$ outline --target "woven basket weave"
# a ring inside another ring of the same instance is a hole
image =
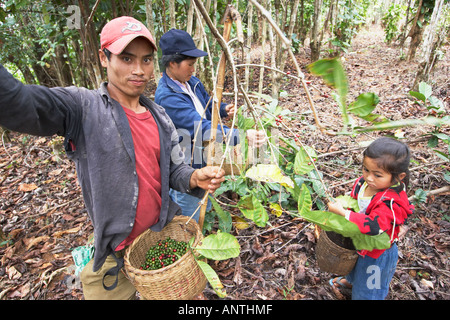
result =
[[[330,239],[329,234],[331,235],[331,232],[329,232],[322,230],[319,237],[316,248],[316,258],[320,269],[325,272],[329,272],[338,275],[347,275],[353,268],[355,264],[358,257],[356,250],[350,249],[345,248],[337,244]],[[341,235],[334,233],[334,235],[342,237]]]
[[[176,217],[159,232],[148,230],[135,239],[131,245],[126,250],[124,258],[125,271],[128,279],[131,281],[143,299],[150,300],[188,300],[199,294],[205,289],[207,280],[197,263],[191,250],[190,250],[174,263],[166,267],[156,270],[143,270],[139,269],[141,265],[145,260],[145,256],[150,247],[157,243],[159,240],[163,240],[169,237],[178,241],[182,241],[189,242],[192,237],[195,236],[193,248],[204,238],[197,223],[191,219],[187,225],[186,223],[189,217],[181,216],[174,216]]]

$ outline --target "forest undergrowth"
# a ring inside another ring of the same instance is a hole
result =
[[[9,132],[10,141],[3,140],[0,151],[0,299],[61,300],[77,300],[84,299],[79,280],[75,277],[71,249],[84,244],[93,230],[83,203],[73,163],[59,153],[60,139],[28,136]],[[241,254],[237,258],[210,263],[218,274],[228,294],[226,299],[261,300],[344,300],[350,298],[348,293],[334,290],[327,283],[333,275],[320,270],[316,263],[315,252],[317,238],[313,225],[301,219],[284,214],[280,216],[270,215],[269,225],[263,228],[252,225],[246,229],[233,231],[241,246]],[[445,300],[450,298],[449,244],[450,240],[449,192],[429,196],[416,205],[416,210],[409,222],[409,230],[399,244],[400,258],[388,298],[394,300]],[[401,48],[385,45],[383,30],[374,25],[359,32],[343,61],[349,82],[349,98],[355,98],[363,92],[374,92],[381,98],[375,112],[393,120],[424,117],[429,110],[416,104],[408,93],[414,80],[417,62],[401,60]],[[299,133],[303,144],[314,147],[318,155],[317,165],[334,197],[348,192],[361,171],[361,143],[383,135],[395,135],[394,131],[364,133],[356,137],[324,134],[315,128],[303,87],[287,77],[281,87],[287,94],[278,103],[299,115],[297,120],[290,122],[291,129]],[[448,162],[443,162],[427,144],[430,127],[415,126],[402,129],[397,135],[402,135],[412,150],[411,181],[408,194],[412,197],[419,188],[429,192],[448,185],[443,176],[443,172],[450,169]],[[328,88],[321,79],[308,73],[305,66],[310,63],[308,49],[300,49],[296,56],[305,73],[321,122],[332,131],[339,132],[342,126],[342,118]],[[434,95],[443,101],[448,113],[450,102],[450,52],[447,44],[447,52],[430,77]],[[236,194],[228,192],[219,196],[218,200],[226,210],[235,211]],[[218,299],[208,286],[204,292],[207,299]],[[269,93],[270,84],[265,86]]]

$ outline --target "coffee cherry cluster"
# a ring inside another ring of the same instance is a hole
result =
[[[150,248],[146,254],[146,260],[140,267],[141,270],[154,270],[162,268],[169,265],[173,263],[183,256],[186,252],[188,248],[187,242],[182,241],[178,241],[168,237],[164,240],[158,241],[155,245]]]
[[[280,115],[278,115],[275,119],[277,127],[278,126],[282,123],[283,119],[284,118]]]

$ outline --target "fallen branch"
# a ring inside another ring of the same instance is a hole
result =
[[[412,171],[413,171],[421,169],[421,168],[431,166],[444,164],[449,162],[447,161],[438,161],[436,162],[429,163],[419,166],[415,167],[409,170]]]
[[[429,196],[441,194],[441,193],[450,192],[450,186],[449,185],[433,190],[429,191],[426,193],[427,197]],[[416,197],[417,196],[413,195],[408,198],[409,201],[413,201]]]

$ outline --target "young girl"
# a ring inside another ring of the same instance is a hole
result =
[[[385,232],[390,236],[392,246],[388,249],[361,250],[355,267],[345,278],[341,277],[330,280],[330,284],[337,288],[342,287],[352,288],[352,300],[384,300],[389,292],[389,285],[396,269],[398,257],[397,241],[400,226],[405,223],[406,218],[413,213],[414,207],[409,203],[406,190],[409,180],[409,173],[410,151],[406,145],[394,139],[388,138],[380,138],[371,143],[363,153],[363,176],[356,181],[350,195],[358,201],[360,212],[355,212],[345,209],[338,201],[328,203],[329,211],[340,215],[357,225],[362,233],[370,235],[375,235]]]

